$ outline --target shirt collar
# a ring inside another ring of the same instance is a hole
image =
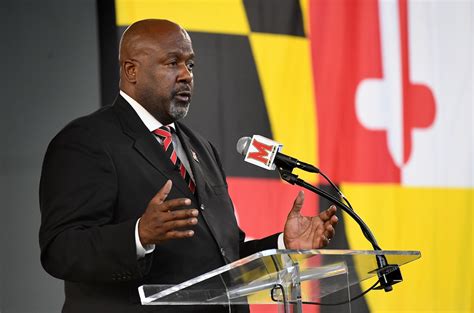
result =
[[[120,91],[120,95],[128,102],[151,133],[152,132],[164,125],[160,122],[154,117],[141,105],[135,100],[121,90]],[[174,123],[170,123],[172,124],[166,125],[175,129],[175,127]]]

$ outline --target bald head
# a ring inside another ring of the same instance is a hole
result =
[[[180,32],[190,40],[189,36],[186,31],[177,24],[167,20],[155,19],[146,19],[134,23],[127,28],[122,35],[120,42],[119,57],[120,66],[126,59],[135,58],[151,53],[156,46],[158,44],[171,34]]]
[[[170,21],[155,19],[148,19],[133,23],[125,30],[120,41],[119,61],[120,65],[120,89],[126,93],[138,102],[162,123],[166,125],[186,115],[189,106],[193,84],[192,68],[194,64],[194,54],[190,38],[186,31],[178,25]]]

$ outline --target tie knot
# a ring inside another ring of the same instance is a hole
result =
[[[160,137],[162,139],[171,138],[172,136],[171,128],[168,126],[161,126],[161,127],[153,131],[153,133]]]

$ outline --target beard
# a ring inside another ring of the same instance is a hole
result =
[[[187,114],[189,109],[190,103],[191,102],[177,102],[173,100],[170,103],[169,110],[169,114],[175,121],[184,118]]]

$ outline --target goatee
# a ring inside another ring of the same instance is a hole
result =
[[[189,102],[185,103],[182,103],[178,104],[172,101],[170,104],[170,108],[169,113],[171,117],[175,120],[178,120],[183,118],[187,115],[189,108],[190,103]]]

